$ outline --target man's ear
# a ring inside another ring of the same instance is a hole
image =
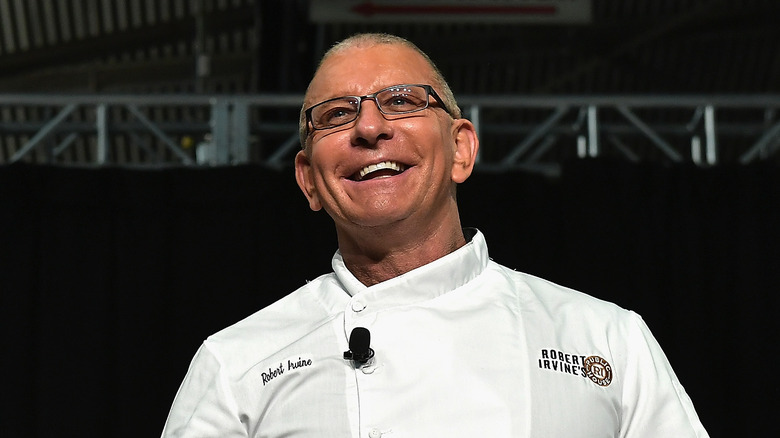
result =
[[[296,154],[295,161],[295,174],[297,183],[300,188],[307,199],[310,207],[314,211],[319,211],[322,207],[315,187],[313,181],[311,162],[305,151],[301,150]]]
[[[468,119],[456,119],[453,123],[454,153],[453,165],[451,177],[454,183],[463,183],[471,174],[474,167],[479,147],[479,142],[474,125]]]

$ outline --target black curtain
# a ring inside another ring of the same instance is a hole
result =
[[[255,166],[204,169],[174,168],[158,169],[84,168],[14,165],[0,168],[0,319],[3,325],[0,436],[80,436],[134,437],[159,435],[169,407],[195,350],[206,336],[245,317],[328,270],[336,244],[332,223],[324,213],[311,213],[290,172],[279,172]],[[766,436],[779,431],[773,417],[778,393],[772,377],[777,365],[780,219],[780,173],[774,164],[704,168],[685,165],[666,166],[594,160],[568,162],[557,179],[529,173],[476,174],[458,190],[464,225],[479,227],[486,235],[492,258],[501,263],[614,302],[641,313],[656,335],[713,437]]]

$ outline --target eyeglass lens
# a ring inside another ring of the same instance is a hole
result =
[[[361,104],[364,99],[373,99],[382,113],[387,114],[403,114],[418,111],[428,107],[428,92],[425,87],[405,85],[387,88],[372,95],[362,96],[347,96],[326,101],[311,108],[311,120],[314,127],[318,129],[339,126],[350,122],[356,119],[360,110]]]

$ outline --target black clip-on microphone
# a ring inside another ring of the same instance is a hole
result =
[[[374,354],[374,350],[370,348],[370,333],[368,329],[361,327],[355,327],[350,334],[349,343],[349,350],[343,353],[344,360],[351,360],[357,364],[363,365],[373,358]]]

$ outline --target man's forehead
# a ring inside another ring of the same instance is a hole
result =
[[[399,44],[375,44],[368,46],[360,46],[345,48],[327,57],[322,63],[311,82],[307,95],[307,104],[333,97],[356,94],[367,94],[388,86],[404,83],[430,83],[434,78],[434,71],[423,56],[413,49]]]

